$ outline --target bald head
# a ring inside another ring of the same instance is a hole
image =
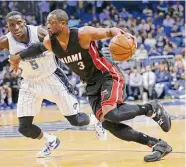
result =
[[[58,21],[66,21],[68,24],[68,20],[69,18],[67,14],[64,10],[59,9],[55,9],[57,10],[52,10],[54,11],[50,12],[48,17],[52,15],[55,15]]]
[[[48,31],[50,36],[58,36],[63,32],[68,30],[68,17],[67,13],[64,10],[58,9],[55,10],[49,13],[48,18],[47,16],[47,21],[46,23]]]

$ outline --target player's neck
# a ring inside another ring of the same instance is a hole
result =
[[[67,46],[69,41],[70,31],[71,30],[67,27],[65,27],[65,28],[62,32],[57,38],[60,42]]]

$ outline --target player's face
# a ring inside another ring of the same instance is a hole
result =
[[[61,34],[63,26],[62,25],[61,21],[59,21],[55,15],[49,14],[47,18],[46,27],[47,25],[48,32],[50,36],[54,35],[55,36],[59,36]]]
[[[19,39],[20,38],[26,34],[26,24],[24,19],[19,15],[15,15],[10,17],[9,18],[7,22],[7,25],[8,29],[12,34],[15,38]]]

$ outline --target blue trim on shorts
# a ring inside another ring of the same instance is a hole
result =
[[[67,91],[69,93],[73,95],[74,90],[73,87],[68,80],[67,76],[66,76],[62,70],[63,69],[57,68],[54,73],[54,74],[59,80],[63,85]]]

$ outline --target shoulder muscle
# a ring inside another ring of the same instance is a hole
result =
[[[44,39],[48,33],[46,29],[44,28],[45,27],[39,26],[37,30],[39,40],[41,41],[45,40]]]
[[[49,50],[52,50],[51,41],[49,35],[45,36],[43,43],[45,47]]]

